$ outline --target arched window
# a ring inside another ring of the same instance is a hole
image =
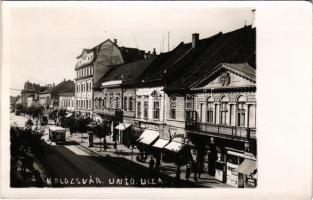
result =
[[[214,101],[213,97],[210,96],[207,100],[207,122],[212,123],[214,122],[214,113],[213,115],[214,111]]]
[[[227,96],[223,96],[225,97],[222,97],[221,102],[221,110],[220,108],[221,114],[221,124],[227,124],[228,108],[228,104],[229,100]]]
[[[242,95],[238,97],[237,102],[237,126],[244,127],[245,127],[246,123],[245,125],[246,112],[245,107],[246,101],[247,101],[245,96]]]
[[[170,118],[172,119],[176,119],[176,115],[177,103],[177,99],[176,97],[172,97],[170,101]]]

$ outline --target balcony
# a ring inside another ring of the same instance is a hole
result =
[[[256,137],[256,129],[254,128],[241,127],[235,126],[231,126],[219,124],[214,124],[198,122],[198,119],[197,114],[195,111],[191,111],[191,113],[187,114],[187,117],[185,126],[186,130],[199,132],[203,134],[218,134],[226,136],[230,136],[244,138],[250,138],[255,139]]]

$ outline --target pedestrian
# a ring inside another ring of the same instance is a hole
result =
[[[107,142],[106,141],[106,137],[104,135],[103,143],[104,151],[106,151],[106,146]]]
[[[158,157],[156,160],[155,168],[155,172],[156,178],[158,178],[160,169],[160,160]]]
[[[198,178],[200,179],[201,178],[201,174],[203,169],[202,167],[202,163],[200,162],[198,162],[197,166]]]
[[[191,170],[190,163],[188,162],[186,166],[186,172],[185,177],[187,181],[189,181]]]
[[[151,157],[149,163],[150,175],[152,176],[153,175],[153,171],[155,163],[155,162],[152,156]]]
[[[177,165],[176,172],[176,174],[175,178],[176,182],[180,181],[180,173],[181,175],[180,165]]]
[[[191,165],[192,170],[194,173],[194,180],[197,181],[197,167],[195,161],[192,161],[192,167]]]

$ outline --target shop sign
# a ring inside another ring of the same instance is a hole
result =
[[[238,165],[237,165],[227,162],[227,169],[226,173],[227,177],[227,184],[231,185],[235,187],[238,187],[238,173],[233,171],[237,168],[238,168]]]
[[[179,142],[183,142],[185,138],[186,134],[184,130],[185,129],[175,128],[170,128],[169,133],[172,140]]]

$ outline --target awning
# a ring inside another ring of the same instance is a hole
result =
[[[166,149],[177,153],[178,152],[182,149],[183,144],[178,142],[173,141],[172,140],[169,144],[164,147]]]
[[[156,140],[159,136],[159,132],[153,130],[147,129],[144,130],[144,131],[138,139],[137,141],[145,144],[149,145]]]
[[[72,113],[68,113],[65,117],[67,118],[72,116],[73,114]]]
[[[242,174],[249,175],[253,173],[257,168],[256,164],[256,160],[249,159],[245,159],[234,171]]]
[[[132,125],[130,124],[125,123],[121,123],[114,128],[122,131],[126,129]]]
[[[96,115],[95,117],[94,115],[94,121],[101,123],[103,122],[103,120],[100,116]]]
[[[157,140],[152,146],[158,148],[162,148],[160,149],[165,148],[163,147],[169,143],[169,140],[163,139],[161,139],[161,138]]]
[[[65,128],[54,126],[53,126],[49,128],[51,131],[65,131]]]

